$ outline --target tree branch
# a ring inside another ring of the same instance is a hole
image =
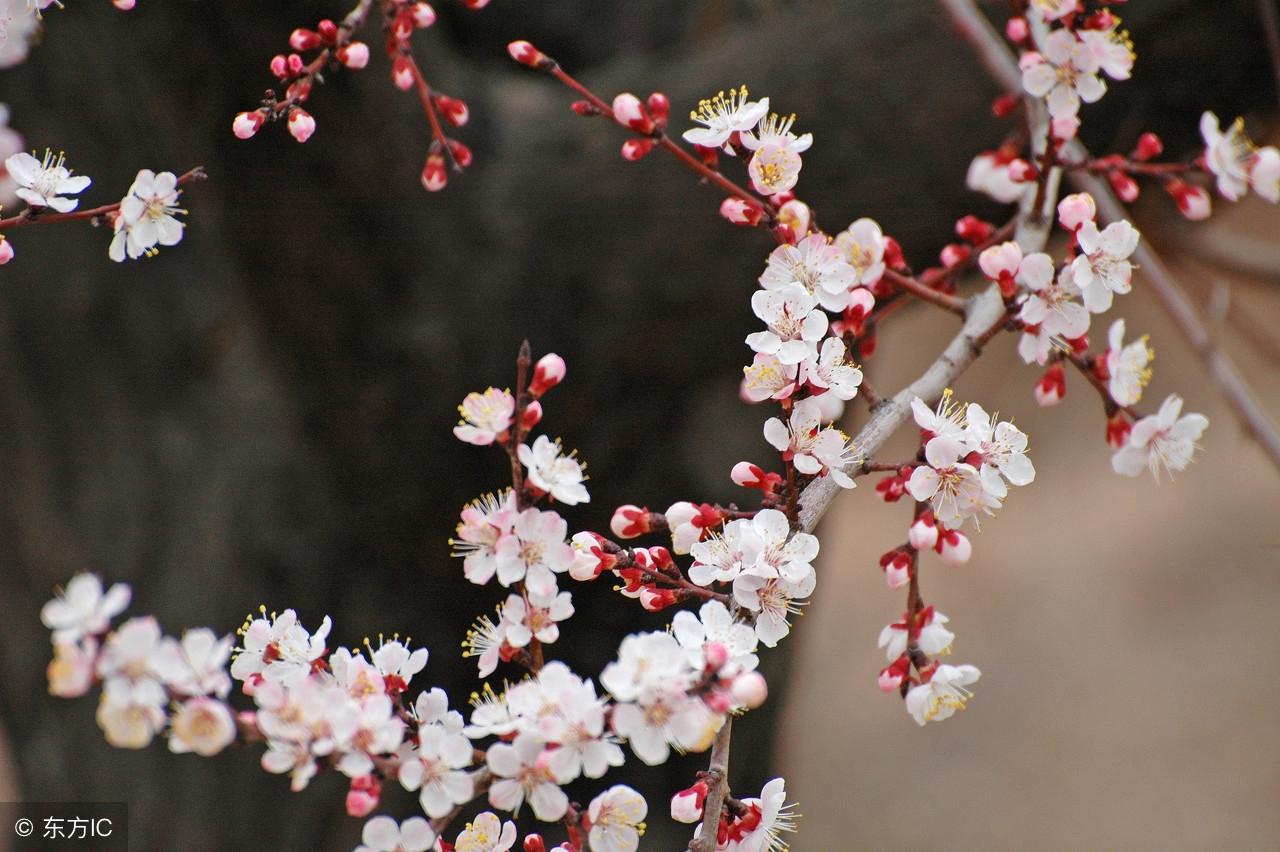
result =
[[[728,791],[728,765],[730,746],[732,716],[727,716],[724,724],[718,733],[713,745],[707,776],[708,792],[704,805],[703,819],[699,833],[688,847],[688,852],[714,852],[717,845],[717,835],[721,814]]]

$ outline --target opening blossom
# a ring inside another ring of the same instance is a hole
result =
[[[836,236],[834,245],[844,254],[846,259],[853,268],[855,275],[854,284],[869,287],[879,281],[885,270],[884,256],[887,246],[887,241],[878,223],[872,219],[863,217],[853,222],[847,229]]]
[[[972,693],[967,687],[979,680],[981,672],[972,665],[954,666],[943,664],[937,667],[929,681],[912,687],[906,695],[906,708],[920,726],[929,722],[945,720],[964,708]]]
[[[466,825],[464,830],[458,837],[454,845],[455,852],[508,852],[517,841],[517,829],[512,821],[501,822],[494,813],[485,811],[476,816],[474,820]]]
[[[61,153],[55,156],[51,150],[46,150],[43,160],[38,160],[32,155],[24,152],[12,155],[5,162],[5,168],[17,184],[16,195],[33,208],[48,207],[57,212],[64,213],[74,210],[78,204],[78,199],[62,197],[68,195],[77,195],[90,185],[92,179],[82,175],[73,177],[71,171],[64,166],[65,158]]]
[[[467,395],[458,409],[462,419],[453,430],[456,437],[465,442],[479,446],[490,445],[496,440],[505,440],[507,431],[511,425],[515,409],[515,400],[509,391],[490,388],[483,393],[472,392]]]
[[[518,450],[519,460],[527,467],[529,483],[558,501],[570,505],[589,502],[590,498],[583,482],[585,478],[582,465],[573,457],[563,455],[559,443],[550,439],[545,435],[538,435],[532,447],[523,443]]]
[[[759,797],[751,797],[743,799],[744,812],[732,820],[727,827],[728,845],[722,848],[736,852],[784,852],[791,847],[779,835],[795,832],[798,815],[793,812],[794,805],[786,804],[785,782],[783,778],[775,778],[765,785]]]

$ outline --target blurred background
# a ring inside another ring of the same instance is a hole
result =
[[[571,528],[603,528],[616,504],[738,499],[726,475],[736,460],[764,458],[760,412],[736,400],[752,291],[770,244],[761,234],[727,226],[715,213],[720,198],[663,157],[625,164],[616,128],[573,116],[566,91],[506,59],[506,41],[528,37],[603,93],[666,91],[678,121],[700,96],[744,82],[816,136],[798,188],[831,225],[870,215],[901,241],[913,266],[929,265],[961,214],[1003,215],[962,186],[969,159],[1005,132],[987,108],[996,91],[932,3],[855,0],[497,0],[481,14],[441,2],[438,27],[415,41],[432,85],[469,102],[475,166],[433,197],[417,183],[429,135],[415,97],[393,90],[379,55],[361,74],[339,74],[312,97],[318,133],[303,147],[276,126],[245,143],[230,135],[230,120],[272,82],[265,66],[294,28],[346,13],[339,3],[168,0],[124,13],[87,1],[48,12],[45,38],[25,65],[0,73],[0,95],[31,148],[65,149],[75,170],[95,178],[85,206],[119,199],[140,167],[179,172],[199,163],[211,177],[184,196],[191,214],[184,242],[152,259],[117,266],[105,257],[109,235],[77,224],[13,233],[18,256],[0,278],[0,738],[3,800],[129,800],[134,850],[350,850],[360,826],[341,812],[342,780],[321,776],[301,795],[258,769],[256,750],[206,759],[108,748],[93,720],[93,700],[61,701],[45,693],[48,635],[37,614],[53,587],[83,569],[135,585],[133,613],[155,613],[169,632],[203,624],[231,632],[257,606],[296,607],[309,626],[331,613],[337,643],[400,630],[433,650],[424,680],[461,697],[475,688],[474,667],[455,652],[464,628],[498,598],[465,582],[446,545],[462,503],[505,482],[504,459],[453,439],[454,407],[469,390],[510,384],[519,340],[567,358],[569,379],[547,399],[545,426],[591,463],[593,503],[567,511]],[[1007,339],[956,387],[959,396],[1018,417],[1040,476],[975,538],[975,559],[959,571],[926,562],[922,589],[957,628],[956,659],[984,669],[978,696],[961,718],[922,730],[876,686],[878,629],[902,611],[902,595],[886,590],[875,560],[904,537],[908,507],[879,504],[868,486],[842,497],[825,520],[818,596],[789,642],[765,659],[774,692],[768,708],[735,727],[733,788],[745,796],[782,771],[805,816],[795,849],[1265,849],[1280,832],[1280,738],[1271,618],[1280,592],[1276,473],[1248,440],[1141,282],[1118,305],[1132,333],[1150,331],[1158,355],[1148,408],[1175,389],[1212,420],[1203,457],[1173,484],[1113,477],[1094,393],[1072,378],[1064,405],[1042,412]],[[1139,54],[1133,79],[1084,112],[1084,138],[1096,151],[1124,150],[1146,129],[1161,134],[1174,157],[1194,151],[1201,109],[1247,116],[1256,136],[1274,138],[1276,94],[1253,0],[1136,0],[1123,9]],[[1196,300],[1230,291],[1220,336],[1277,410],[1278,211],[1252,199],[1190,229],[1155,188],[1135,213],[1143,234],[1169,256]],[[611,659],[621,633],[664,621],[617,604],[604,586],[574,590],[578,612],[555,651],[587,674]],[[954,331],[954,320],[919,308],[886,326],[868,377],[884,391],[912,377]],[[664,799],[706,764],[697,754],[652,771],[633,762],[615,777],[646,790],[655,806],[644,848],[680,849],[689,832],[666,819]],[[407,815],[414,801],[389,790],[385,805]]]

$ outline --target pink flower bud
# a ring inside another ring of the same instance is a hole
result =
[[[662,93],[655,92],[648,97],[646,104],[648,111],[656,125],[660,127],[665,127],[669,118],[670,108],[670,102],[666,95]]]
[[[639,160],[648,155],[653,149],[656,143],[653,139],[647,138],[630,139],[623,143],[621,147],[621,156],[626,160],[634,162]]]
[[[352,779],[346,799],[346,808],[348,815],[357,818],[363,818],[377,808],[380,799],[381,783],[374,775],[366,775]]]
[[[527,66],[536,68],[548,61],[547,57],[533,46],[529,41],[519,40],[509,43],[508,52],[512,59]]]
[[[1115,450],[1121,449],[1128,441],[1132,426],[1122,411],[1118,411],[1107,421],[1106,437],[1107,443]]]
[[[878,687],[885,692],[894,692],[899,690],[909,668],[909,659],[904,655],[880,671],[878,679]]]
[[[354,41],[338,50],[336,55],[339,62],[350,69],[357,70],[367,67],[370,56],[370,51],[366,42]]]
[[[600,114],[599,109],[589,101],[580,99],[571,103],[571,109],[578,115],[584,117],[588,117]]]
[[[717,672],[729,661],[729,652],[724,644],[717,642],[708,642],[703,645],[703,650],[706,663],[706,669],[710,672]]]
[[[289,41],[290,46],[296,51],[305,51],[312,50],[319,46],[321,42],[319,34],[310,30],[302,28],[298,28],[293,31],[290,36]]]
[[[712,713],[721,714],[726,714],[732,711],[735,705],[732,696],[726,691],[719,689],[713,689],[703,693],[702,698],[703,702]]]
[[[690,502],[682,501],[670,505],[664,514],[669,528],[673,530],[680,526],[693,523],[694,518],[701,514],[699,508]]]
[[[313,117],[303,109],[295,107],[290,110],[288,118],[288,129],[291,135],[300,143],[304,143],[314,134],[316,127],[316,123]]]
[[[523,842],[523,848],[524,852],[546,852],[545,842],[539,834],[531,834],[526,836]],[[471,0],[471,2],[477,2],[477,0]],[[487,3],[487,0],[482,1]]]
[[[407,47],[408,42],[416,28],[412,10],[402,8],[393,18],[390,27],[391,39],[402,47]]]
[[[968,260],[972,253],[970,248],[964,244],[952,243],[945,246],[940,253],[940,260],[943,266],[948,268],[960,265]]]
[[[758,672],[753,671],[740,674],[734,680],[731,687],[731,693],[735,702],[751,710],[759,707],[767,700],[768,690],[766,679]]]
[[[562,357],[554,353],[548,353],[539,359],[535,366],[533,378],[529,387],[529,393],[535,397],[539,397],[556,386],[564,379],[566,372],[566,364]]]
[[[392,73],[393,84],[402,91],[408,91],[414,86],[415,78],[412,61],[406,56],[398,55],[393,62]]]
[[[910,545],[918,551],[924,551],[932,549],[936,545],[938,537],[938,531],[935,519],[931,512],[925,512],[916,518],[909,529],[908,538]]]
[[[758,489],[766,493],[771,493],[782,481],[782,477],[778,474],[765,471],[757,465],[746,461],[736,463],[731,472],[731,480],[736,484],[742,487]]]
[[[490,2],[490,0],[463,0],[463,5],[467,8],[473,10],[480,10],[486,7]]]
[[[445,159],[441,153],[433,153],[428,155],[421,176],[421,183],[428,192],[438,192],[446,187],[448,180]]]
[[[278,54],[271,59],[269,63],[269,68],[272,74],[278,78],[285,79],[289,75],[288,66],[288,60],[282,55]]]
[[[541,403],[536,400],[533,400],[526,406],[522,420],[522,428],[526,430],[530,429],[537,425],[541,420],[543,416],[543,409]]]
[[[956,221],[955,232],[958,237],[967,242],[976,245],[986,240],[995,230],[993,225],[973,215],[967,215]]]
[[[649,117],[639,99],[631,93],[621,93],[614,98],[612,108],[615,120],[621,125],[638,133],[647,134],[653,132],[654,128],[653,122]]]
[[[624,539],[633,539],[650,531],[649,514],[648,509],[628,504],[618,507],[614,512],[610,522],[610,529],[617,538]]]
[[[1005,34],[1009,41],[1015,44],[1021,43],[1027,39],[1029,34],[1029,27],[1025,18],[1021,17],[1012,17],[1007,21],[1005,29]]]
[[[1009,162],[1007,168],[1010,179],[1016,182],[1025,182],[1034,181],[1037,177],[1039,172],[1032,164],[1021,158],[1015,158]]]
[[[905,492],[905,478],[899,475],[891,475],[880,480],[875,487],[876,491],[885,502],[896,502],[901,499]]]
[[[754,226],[758,224],[763,216],[763,209],[760,205],[735,197],[725,198],[720,207],[720,214],[732,223],[740,225]]]
[[[991,106],[992,115],[998,118],[1006,118],[1014,113],[1021,103],[1021,99],[1011,94],[1006,93],[999,96],[994,99]]]
[[[998,280],[1004,277],[1013,277],[1022,261],[1022,253],[1018,243],[1009,241],[986,249],[979,256],[979,266],[984,274],[991,280]]]
[[[1193,185],[1177,179],[1166,182],[1165,189],[1173,198],[1181,214],[1186,218],[1192,221],[1200,221],[1209,217],[1212,209],[1210,194],[1201,187]]]
[[[1140,193],[1140,188],[1137,182],[1127,174],[1117,171],[1108,172],[1108,179],[1113,189],[1122,201],[1130,203],[1136,200]]]
[[[679,600],[673,589],[660,588],[650,585],[645,585],[640,590],[639,599],[643,608],[650,612],[657,612],[676,604]]]
[[[1043,407],[1049,407],[1058,404],[1064,398],[1066,389],[1065,382],[1065,372],[1062,364],[1052,364],[1036,384],[1034,392],[1037,403]]]
[[[957,567],[968,562],[972,554],[972,546],[968,538],[962,533],[956,530],[941,530],[937,549],[940,559],[946,564],[953,567]]]
[[[1059,203],[1057,207],[1059,222],[1063,228],[1070,232],[1074,232],[1086,222],[1093,221],[1096,215],[1096,205],[1092,196],[1087,193],[1076,193],[1064,197]]]
[[[417,2],[412,6],[411,11],[412,21],[415,27],[424,29],[430,27],[436,22],[437,18],[436,12],[431,5],[425,2]]]
[[[900,550],[895,550],[884,554],[880,560],[880,565],[885,574],[886,583],[890,589],[897,589],[903,587],[910,581],[911,571],[911,559],[908,554]]]
[[[130,11],[136,6],[136,0],[112,0],[113,4],[118,10],[125,11]]]
[[[464,126],[469,121],[469,109],[466,103],[459,99],[444,95],[439,95],[436,99],[436,104],[444,117],[450,124],[456,127]]]
[[[7,264],[14,258],[15,254],[12,243],[0,235],[0,266]]]
[[[233,121],[233,132],[236,137],[243,140],[253,137],[261,127],[265,118],[264,114],[260,109],[255,111],[238,113]]]
[[[463,168],[469,167],[473,161],[473,155],[471,149],[460,141],[450,139],[448,142],[449,149],[458,165]]]
[[[317,32],[323,42],[331,45],[336,43],[338,32],[338,27],[335,22],[329,19],[325,19],[320,21],[317,27]]]
[[[708,784],[704,781],[698,781],[692,786],[675,794],[672,798],[670,807],[672,820],[686,824],[693,824],[702,819],[704,805],[708,790]]]
[[[804,202],[792,199],[782,203],[777,215],[779,222],[787,226],[798,239],[808,235],[811,222],[811,210]],[[775,201],[780,197],[776,194]]]
[[[287,72],[289,76],[297,76],[303,73],[305,68],[305,64],[301,56],[296,53],[291,53],[287,58],[286,64],[287,68]]]
[[[1163,142],[1159,136],[1152,132],[1146,132],[1139,137],[1133,153],[1133,159],[1141,161],[1147,161],[1159,156],[1164,150]]]

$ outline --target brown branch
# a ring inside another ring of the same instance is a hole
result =
[[[705,777],[708,784],[708,792],[704,804],[704,812],[701,827],[696,837],[688,846],[688,852],[714,852],[717,845],[717,835],[721,815],[728,792],[728,764],[730,747],[732,716],[728,716],[716,737],[712,749],[708,772]]]
[[[900,289],[922,300],[933,304],[960,315],[964,316],[964,299],[936,290],[919,280],[915,278],[901,274],[891,269],[886,268],[882,276]]]
[[[33,212],[33,208],[27,208],[17,215],[0,220],[0,232],[36,224],[51,224],[74,221],[94,220],[118,211],[122,202],[118,201],[114,203],[84,210],[47,214]],[[207,176],[202,166],[197,166],[178,177],[177,184],[181,185],[197,180],[204,180]]]

